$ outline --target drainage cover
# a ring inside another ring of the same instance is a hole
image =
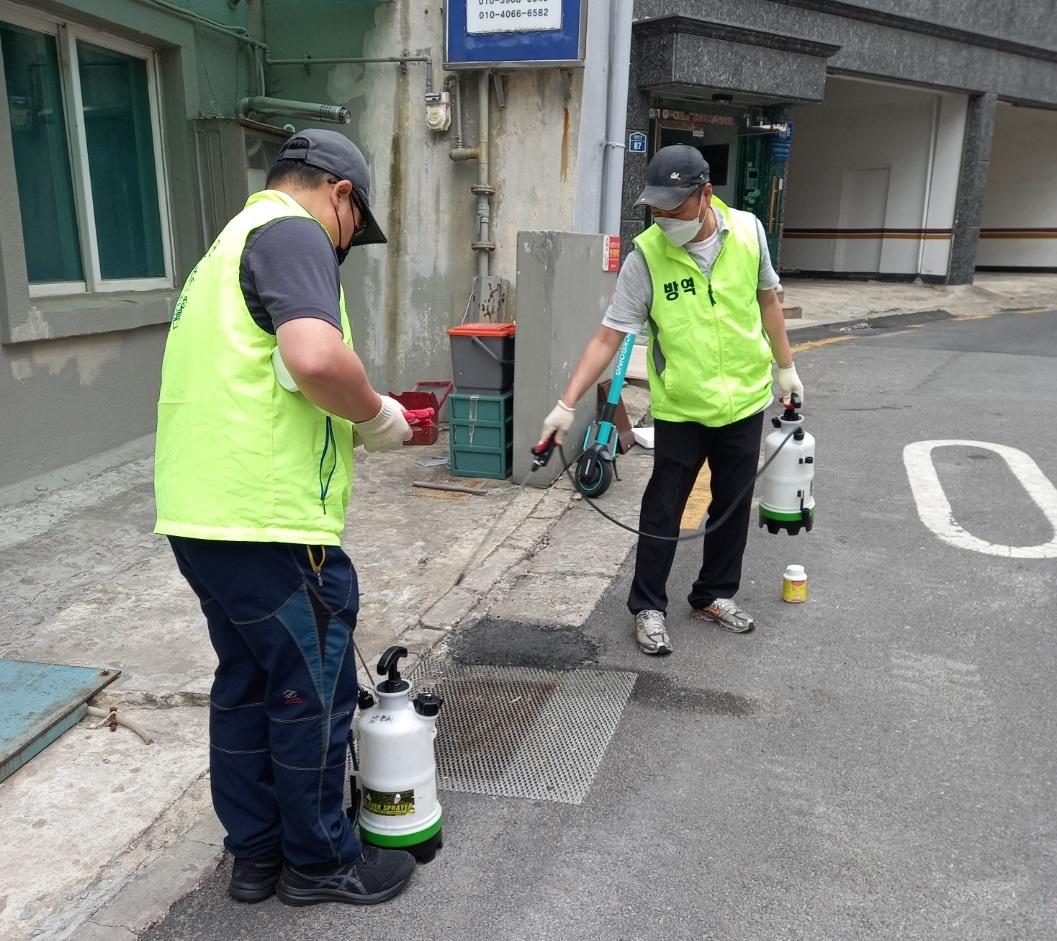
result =
[[[432,691],[444,697],[435,744],[439,786],[444,789],[497,796],[580,804],[586,796],[635,683],[636,673],[586,670],[557,671],[478,664],[462,664],[438,657],[421,660],[410,676],[417,690]]]

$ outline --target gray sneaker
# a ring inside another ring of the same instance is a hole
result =
[[[754,629],[755,625],[754,619],[731,599],[715,599],[712,604],[704,608],[692,607],[691,612],[695,618],[712,621],[729,630],[736,633],[748,633]]]
[[[648,609],[636,613],[634,629],[635,637],[641,650],[645,653],[652,655],[666,655],[671,653],[673,648],[665,628],[665,614],[658,610]]]

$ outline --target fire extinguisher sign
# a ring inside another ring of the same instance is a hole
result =
[[[362,809],[380,816],[399,816],[413,814],[415,810],[415,797],[414,790],[410,789],[399,792],[380,792],[366,788],[363,794]]]

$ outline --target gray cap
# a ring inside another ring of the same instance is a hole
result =
[[[382,244],[387,240],[370,210],[370,171],[365,158],[359,148],[340,132],[326,129],[307,129],[297,133],[283,143],[276,160],[299,160],[310,166],[333,174],[340,180],[349,180],[353,185],[358,205],[367,227],[353,240],[353,245]]]
[[[648,164],[646,172],[646,184],[634,205],[644,205],[667,211],[677,208],[698,188],[710,180],[709,165],[698,149],[688,145],[678,144],[664,147],[658,150]]]

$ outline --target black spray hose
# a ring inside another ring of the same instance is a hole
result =
[[[602,516],[615,525],[640,537],[665,541],[680,542],[703,538],[720,528],[738,506],[742,498],[753,489],[756,481],[773,461],[787,442],[796,433],[796,428],[786,435],[774,453],[741,491],[724,514],[709,526],[686,535],[674,536],[657,535],[645,533],[620,521],[609,514],[585,494],[581,494],[591,507]],[[563,469],[577,491],[580,492],[570,468],[574,462],[567,461],[561,444],[555,440],[538,447],[533,452],[538,458],[532,469],[535,470],[546,462],[539,463],[540,457],[556,445],[564,465]]]

